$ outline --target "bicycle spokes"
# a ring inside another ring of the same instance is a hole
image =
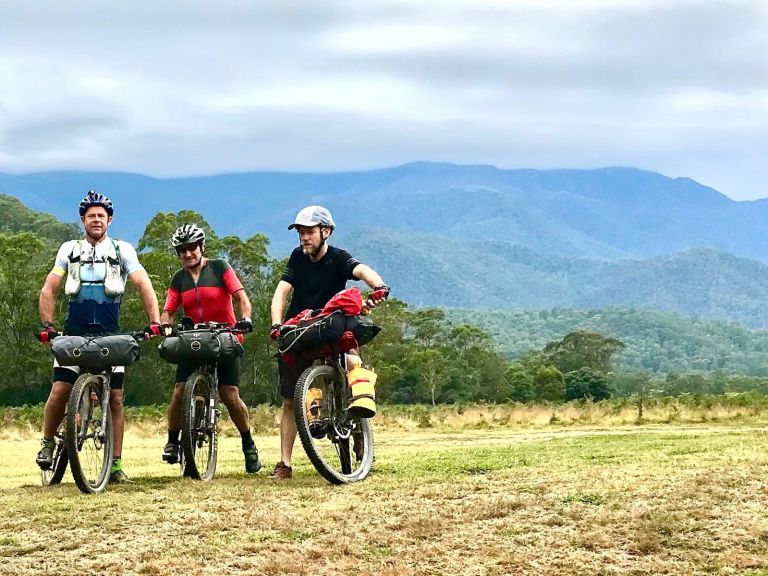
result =
[[[373,457],[372,433],[367,420],[351,415],[347,409],[348,394],[345,381],[340,372],[328,365],[312,366],[304,372],[299,380],[294,400],[298,406],[303,406],[303,410],[297,410],[296,424],[303,446],[314,466],[325,478],[334,483],[342,483],[359,480],[365,477],[370,469]]]

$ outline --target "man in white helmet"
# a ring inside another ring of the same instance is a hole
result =
[[[345,289],[348,280],[361,280],[374,290],[368,299],[375,305],[386,299],[389,293],[389,288],[374,270],[354,258],[345,250],[329,245],[327,241],[336,227],[330,212],[322,206],[310,206],[301,210],[288,228],[297,230],[300,244],[291,254],[287,265],[274,293],[271,306],[272,325],[269,332],[273,339],[278,339],[287,299],[292,294],[292,300],[285,317],[291,317],[304,309],[320,309],[338,292]],[[270,478],[287,479],[292,477],[291,458],[297,432],[294,414],[294,390],[297,379],[309,364],[298,356],[294,366],[288,366],[279,358],[280,392],[283,399],[280,427],[281,457]]]
[[[219,258],[210,259],[204,256],[206,235],[203,229],[195,224],[186,224],[179,227],[172,236],[171,244],[178,256],[182,268],[175,273],[171,281],[161,316],[161,322],[166,325],[172,323],[174,315],[180,307],[195,323],[213,322],[224,323],[247,332],[252,332],[251,304],[241,283],[234,270],[226,260]],[[261,468],[258,451],[251,434],[248,409],[239,394],[240,374],[240,358],[230,358],[218,362],[216,366],[220,396],[227,409],[231,419],[240,433],[246,473],[257,473]],[[166,463],[175,464],[179,459],[182,403],[184,384],[195,368],[188,363],[179,363],[176,370],[174,390],[168,413],[168,441],[161,456]],[[233,302],[237,305],[240,320],[236,319]],[[238,333],[237,338],[242,344],[243,336]]]

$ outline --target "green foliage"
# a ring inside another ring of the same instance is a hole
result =
[[[594,401],[601,401],[611,397],[611,389],[610,382],[607,376],[601,372],[587,367],[582,367],[577,370],[569,372],[563,376],[566,384],[565,395],[565,400],[568,401],[588,398]]]
[[[563,375],[558,368],[552,365],[542,365],[537,370],[533,380],[534,386],[534,400],[553,402],[559,402],[564,399],[565,391],[565,384]]]
[[[8,236],[0,235],[0,344],[4,351],[0,363],[0,403],[23,403],[27,401],[37,401],[47,393],[47,380],[41,376],[45,366],[50,371],[51,360],[43,355],[39,345],[33,336],[40,326],[37,297],[50,265],[45,252],[52,247],[29,231]]]
[[[30,232],[44,240],[48,240],[54,243],[61,243],[79,235],[79,225],[62,223],[54,217],[48,214],[36,212],[28,208],[17,198],[0,194],[0,234],[11,235],[22,232]]]
[[[625,346],[622,342],[614,338],[604,336],[598,333],[581,331],[575,331],[566,335],[562,340],[548,343],[543,350],[546,359],[558,368],[563,373],[574,371],[583,368],[589,368],[596,371],[609,372],[612,368],[611,364],[613,355]]]
[[[740,374],[754,376],[768,376],[768,331],[750,329],[734,323],[712,321],[643,309],[617,306],[598,309],[578,310],[559,308],[536,311],[498,310],[446,310],[446,318],[454,325],[469,322],[481,327],[492,337],[500,352],[510,358],[523,358],[529,351],[542,349],[548,342],[560,340],[568,333],[579,331],[598,333],[621,341],[625,347],[616,351],[613,362],[616,369],[627,371],[646,371],[660,374],[722,371],[729,374]]]
[[[406,303],[393,298],[375,309],[373,319],[384,331],[363,350],[364,363],[374,366],[378,374],[377,397],[383,403],[422,404],[485,402],[562,402],[568,399],[589,398],[597,402],[614,394],[638,403],[640,416],[646,403],[666,394],[685,398],[745,392],[768,393],[768,334],[730,325],[624,308],[584,311],[555,309],[541,312],[467,312],[434,308],[411,309]],[[38,296],[59,241],[50,231],[78,233],[75,226],[57,228],[48,216],[20,212],[2,196],[10,211],[1,222],[6,229],[43,224],[41,230],[0,235],[0,341],[6,352],[0,360],[0,404],[18,405],[43,401],[48,393],[51,368],[50,352],[32,338],[39,328]],[[177,225],[194,222],[208,231],[207,256],[227,258],[242,281],[251,302],[255,331],[245,338],[241,392],[248,405],[266,404],[276,400],[275,344],[267,337],[272,293],[286,262],[269,258],[267,237],[258,233],[245,240],[235,236],[219,237],[200,213],[184,209],[177,213],[159,213],[148,223],[139,242],[140,258],[151,278],[161,306],[171,278],[180,265],[168,242]],[[142,361],[130,368],[126,388],[127,405],[165,405],[171,396],[174,367],[162,361],[155,351],[156,342],[142,343]],[[145,326],[147,319],[136,290],[129,283],[122,309],[122,328],[130,331]],[[66,299],[60,294],[56,316],[60,326],[66,309]],[[419,425],[432,425],[428,415]]]

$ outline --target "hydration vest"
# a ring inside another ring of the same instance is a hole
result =
[[[111,245],[108,249],[104,262],[106,271],[104,280],[96,282],[87,282],[91,284],[103,284],[105,294],[110,297],[115,297],[123,294],[125,289],[125,281],[123,277],[122,263],[121,259],[119,246],[115,241],[110,238]],[[80,272],[80,263],[82,241],[78,240],[74,246],[69,258],[68,272],[65,284],[65,294],[70,297],[75,296],[79,293],[82,284]]]

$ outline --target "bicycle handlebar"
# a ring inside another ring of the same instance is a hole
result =
[[[81,335],[86,338],[97,338],[103,336],[132,336],[138,343],[148,339],[150,336],[143,331],[133,331],[133,332],[110,334],[95,334]],[[69,335],[56,331],[43,331],[36,334],[36,338],[43,344],[49,344],[56,338]],[[46,334],[48,338],[47,341],[42,339],[42,334]]]
[[[236,335],[243,334],[247,334],[246,330],[238,329],[226,323],[212,322],[206,322],[202,323],[197,323],[192,325],[179,323],[170,327],[172,332],[165,337],[178,335],[180,333],[184,333],[198,331],[209,331],[217,333],[221,333],[228,332]]]

